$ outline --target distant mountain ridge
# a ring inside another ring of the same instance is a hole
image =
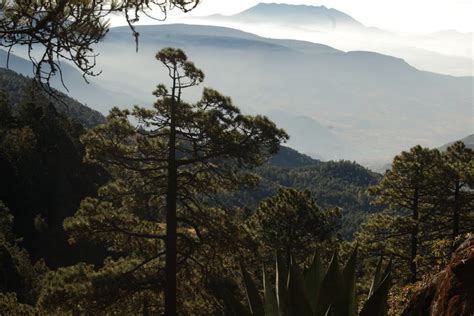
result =
[[[98,84],[95,77],[89,78],[89,84],[85,81],[81,73],[69,63],[65,62],[61,64],[61,68],[63,75],[64,85],[59,76],[53,76],[51,83],[52,87],[65,94],[76,99],[105,114],[113,106],[122,106],[131,103],[139,103],[139,99],[132,97],[126,93],[126,90],[118,91],[111,91]],[[11,53],[9,57],[9,61],[7,66],[7,52],[0,48],[0,68],[8,68],[22,75],[29,77],[34,77],[33,66],[31,61]]]
[[[473,84],[473,78],[458,78],[419,71],[399,58],[365,51],[343,52],[324,45],[301,41],[265,38],[233,29],[220,27],[177,24],[156,26],[137,26],[140,33],[139,53],[135,52],[128,27],[113,28],[97,49],[99,55],[98,68],[104,72],[94,80],[100,88],[107,92],[120,91],[118,95],[112,94],[110,99],[105,92],[99,100],[101,107],[95,107],[93,103],[86,103],[105,113],[114,105],[131,107],[135,104],[150,106],[154,100],[151,93],[158,83],[168,83],[168,77],[154,57],[157,51],[165,46],[183,48],[193,62],[206,73],[206,79],[203,86],[210,86],[232,97],[236,105],[249,114],[267,114],[290,133],[289,146],[319,159],[328,160],[346,159],[359,161],[378,160],[386,161],[401,151],[418,143],[432,147],[440,141],[447,142],[469,133],[471,111],[470,94]],[[194,103],[200,96],[201,87],[187,91],[186,100]],[[95,97],[86,90],[78,99]],[[275,111],[280,111],[281,115],[274,115]]]
[[[419,143],[432,147],[441,139],[447,141],[468,133],[466,129],[471,111],[470,96],[473,78],[458,78],[419,71],[400,58],[366,51],[343,52],[324,45],[302,41],[265,38],[237,30],[223,27],[178,24],[137,26],[140,36],[138,55],[130,38],[130,30],[126,27],[113,28],[97,49],[101,54],[97,64],[103,71],[97,82],[111,91],[125,91],[146,100],[145,104],[152,104],[154,98],[151,93],[158,83],[168,83],[168,77],[154,57],[157,51],[164,47],[181,47],[196,65],[204,71],[207,76],[202,86],[210,86],[232,97],[236,105],[248,114],[267,114],[290,132],[289,146],[303,152],[325,160],[344,159],[363,161],[367,159],[389,159],[402,150]],[[187,100],[194,101],[200,97],[200,88],[187,91]],[[279,118],[272,114],[276,110],[286,113]]]
[[[279,38],[287,38],[310,41],[316,43],[321,43],[344,51],[365,50],[401,57],[419,69],[458,76],[472,76],[474,72],[472,49],[472,33],[463,33],[450,30],[435,32],[423,35],[413,35],[385,30],[375,27],[367,27],[346,13],[333,8],[322,6],[281,4],[274,3],[260,3],[242,12],[227,16],[217,14],[205,17],[186,17],[175,21],[190,24],[201,24],[232,27],[266,37]]]
[[[347,14],[332,8],[330,9],[324,6],[297,5],[270,3],[260,3],[255,6],[232,16],[233,18],[248,22],[259,23],[264,23],[273,22],[277,20],[281,23],[317,24],[322,27],[326,27],[330,29],[347,26],[358,27],[363,25]]]

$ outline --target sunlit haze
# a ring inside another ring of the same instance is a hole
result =
[[[296,0],[287,0],[279,3],[312,5],[313,6],[323,6],[336,9],[350,15],[357,20],[367,26],[379,27],[384,29],[409,33],[426,33],[444,30],[456,30],[462,32],[470,32],[474,31],[474,25],[472,17],[474,13],[473,1],[469,0],[373,0],[332,0],[328,1]],[[260,3],[271,3],[276,1],[254,0],[204,0],[198,7],[186,15],[201,16],[216,14],[232,15]],[[170,13],[170,18],[183,16],[183,14],[175,10]],[[113,19],[112,25],[123,25],[124,22],[119,19]],[[145,20],[147,24],[152,22]]]

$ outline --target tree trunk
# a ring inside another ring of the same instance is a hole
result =
[[[411,244],[410,267],[410,274],[411,272],[410,281],[411,283],[415,283],[417,280],[417,267],[416,260],[418,248],[418,237],[419,229],[418,225],[419,219],[419,192],[417,187],[414,192],[413,205],[413,214],[412,218],[414,222],[414,226],[411,235]]]
[[[457,237],[459,236],[460,232],[460,200],[459,202],[460,194],[460,184],[457,180],[454,195],[454,199],[453,220],[452,241],[452,246],[454,252],[455,247],[454,243]]]
[[[166,201],[166,253],[165,272],[166,276],[165,291],[165,316],[173,316],[177,315],[177,280],[176,276],[177,272],[177,217],[176,213],[177,207],[177,175],[176,152],[176,128],[175,115],[177,103],[176,100],[176,79],[173,79],[172,98],[172,102],[170,112],[170,126],[168,164],[168,179]]]

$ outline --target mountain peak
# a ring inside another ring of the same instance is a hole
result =
[[[324,11],[335,10],[333,9],[329,9],[325,6],[299,5],[283,3],[258,3],[258,4],[238,14],[249,12],[253,12],[266,13],[268,14],[273,13],[280,12],[288,14],[299,12],[304,13],[312,13],[310,11]]]
[[[297,5],[282,3],[260,3],[242,12],[232,16],[249,22],[260,23],[287,23],[310,24],[315,24],[317,25],[326,24],[334,29],[336,25],[355,26],[361,26],[361,24],[350,16],[342,12],[332,8],[328,8],[325,6]]]

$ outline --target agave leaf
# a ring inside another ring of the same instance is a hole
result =
[[[384,271],[383,278],[384,278],[391,273],[392,263],[392,258],[390,258],[389,262],[386,267]]]
[[[230,292],[228,288],[222,286],[219,290],[219,296],[224,302],[225,309],[224,313],[225,315],[234,316],[252,316],[251,312]]]
[[[265,315],[268,316],[279,316],[278,304],[276,296],[272,289],[270,285],[270,282],[268,274],[266,274],[265,270],[265,266],[263,270],[264,293],[264,303]]]
[[[306,294],[302,275],[296,263],[291,262],[290,267],[290,271],[288,281],[288,304],[291,311],[291,315],[298,316],[312,316],[313,312],[311,306],[309,302]]]
[[[381,269],[383,261],[383,257],[381,256],[378,261],[377,265],[370,288],[368,297],[370,298],[378,286],[379,286],[380,282],[382,279]]]
[[[340,294],[342,289],[341,280],[341,273],[339,267],[337,252],[334,252],[331,262],[324,277],[321,288],[318,298],[317,306],[315,316],[324,316],[330,305],[336,306],[339,302],[335,302],[337,298]]]
[[[366,302],[359,315],[360,316],[387,316],[388,310],[388,306],[387,302],[388,294],[390,289],[391,283],[390,270],[384,276],[384,277],[380,284]]]
[[[277,294],[277,299],[280,315],[285,316],[289,315],[288,306],[287,283],[289,274],[284,260],[283,260],[281,255],[277,251],[276,258],[276,275],[275,286]]]
[[[332,308],[330,305],[329,307],[324,315],[325,316],[333,316]]]
[[[304,279],[305,287],[308,299],[314,313],[316,310],[317,301],[321,287],[324,276],[324,272],[322,266],[322,262],[319,253],[315,253],[310,268],[306,271],[304,275]]]
[[[357,255],[357,251],[358,247],[356,245],[350,257],[345,266],[342,274],[343,290],[341,296],[342,302],[338,306],[337,311],[337,315],[348,316],[357,316],[357,308],[356,285],[356,273]]]
[[[247,298],[250,308],[251,314],[255,316],[265,316],[263,304],[260,297],[257,289],[250,275],[241,264],[241,269],[243,277]]]

